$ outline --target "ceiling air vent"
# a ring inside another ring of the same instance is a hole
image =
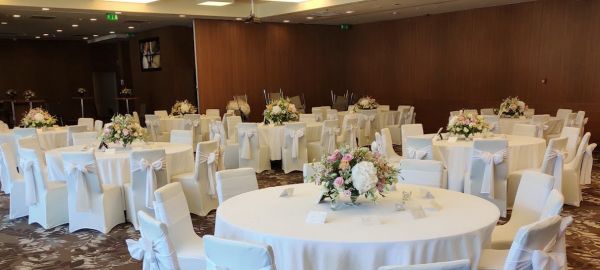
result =
[[[54,19],[57,17],[51,16],[35,15],[29,17],[30,19],[47,20]]]

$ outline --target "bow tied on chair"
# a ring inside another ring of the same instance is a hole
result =
[[[505,159],[507,155],[507,150],[505,149],[500,150],[494,153],[473,149],[473,159],[479,159],[483,161],[485,165],[483,177],[481,187],[481,194],[488,194],[489,199],[494,199],[494,169],[495,165],[501,164]]]
[[[142,236],[139,240],[126,239],[127,248],[132,258],[143,261],[143,265],[142,269],[147,270],[158,270],[167,267],[166,269],[170,269],[178,266],[170,259],[174,254],[174,250],[169,247],[169,243],[164,234],[161,237],[152,241]],[[170,254],[160,254],[161,250],[170,251]],[[163,246],[167,246],[166,250]]]
[[[165,165],[165,161],[164,158],[161,158],[152,162],[149,161],[144,158],[141,158],[138,164],[138,168],[136,168],[132,171],[146,171],[146,183],[145,202],[145,206],[148,208],[153,209],[154,205],[154,191],[156,190],[157,186],[156,171],[162,170]]]
[[[256,131],[247,130],[243,130],[239,132],[241,136],[242,136],[240,152],[240,158],[248,160],[252,159],[252,151],[250,141],[252,137],[256,135]]]
[[[353,149],[357,148],[357,144],[356,140],[357,136],[356,131],[357,131],[357,127],[353,125],[348,125],[345,130],[349,132],[350,140],[350,145],[351,149]]]
[[[583,185],[592,183],[591,182],[591,176],[593,164],[593,152],[596,147],[595,143],[587,146],[585,151],[584,153],[580,174],[580,184],[584,184]]]
[[[287,134],[292,140],[292,150],[291,155],[294,160],[298,157],[299,148],[299,139],[304,136],[305,131],[304,127],[296,130],[288,130],[288,134]]]
[[[25,184],[25,201],[27,206],[35,205],[38,201],[38,197],[36,185],[34,176],[33,167],[33,161],[29,160],[22,160],[20,166],[23,171],[23,173]]]
[[[554,167],[552,172],[552,176],[553,174],[555,180],[553,189],[555,189],[561,192],[562,192],[562,179],[564,160],[566,160],[566,153],[563,151],[555,149],[555,150],[550,151],[544,158],[546,161],[555,160]],[[546,173],[548,172],[543,172]]]
[[[536,129],[536,137],[541,138],[543,138],[544,133],[549,127],[546,123],[538,122],[540,123],[535,123]]]
[[[91,211],[91,199],[89,183],[86,180],[85,174],[90,173],[96,173],[96,166],[93,161],[86,164],[80,163],[73,163],[64,161],[64,166],[65,170],[68,175],[75,178],[76,204],[76,210],[80,212]]]
[[[363,118],[365,122],[364,131],[364,136],[369,137],[371,133],[371,127],[372,123],[375,119],[376,115],[374,114],[372,115],[363,115]]]
[[[216,189],[215,174],[217,170],[217,165],[220,152],[219,150],[215,150],[217,151],[206,153],[201,153],[200,156],[200,163],[206,163],[207,165],[207,171],[209,183],[209,188],[208,193],[211,197],[215,197],[216,195]]]
[[[384,140],[382,135],[378,132],[376,132],[375,135],[375,141],[377,146],[375,150],[380,154],[383,156],[387,156],[385,151],[386,151],[385,141]]]
[[[432,157],[432,149],[431,144],[427,146],[422,148],[417,149],[417,148],[411,146],[407,146],[406,149],[407,151],[406,158],[411,159],[423,160],[424,159],[428,156]]]
[[[331,127],[322,127],[325,129],[326,135],[328,139],[327,149],[327,153],[330,154],[334,152],[336,148],[336,143],[337,137],[336,137],[340,130],[339,128]]]

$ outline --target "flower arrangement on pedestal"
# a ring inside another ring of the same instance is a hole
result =
[[[146,130],[139,125],[139,124],[135,122],[132,116],[128,114],[126,115],[117,114],[111,118],[111,122],[106,124],[100,137],[101,141],[105,143],[121,143],[123,146],[125,148],[133,142],[137,140],[138,141],[145,141]]]
[[[357,103],[355,105],[355,110],[368,110],[377,109],[377,108],[379,105],[374,98],[372,98],[368,96],[367,96],[359,99]]]
[[[187,100],[182,100],[184,101],[176,101],[176,103],[172,106],[171,110],[171,114],[174,116],[182,116],[186,114],[193,114],[197,112],[197,111],[196,107]]]
[[[288,99],[280,98],[281,99],[274,100],[266,106],[266,108],[263,114],[264,116],[264,120],[266,124],[273,123],[277,125],[282,125],[283,122],[294,121],[298,121],[299,117],[297,110],[294,104]]]
[[[15,99],[17,95],[17,91],[13,89],[8,89],[5,93],[9,98],[14,100]]]
[[[371,151],[367,148],[357,148],[353,150],[349,148],[336,149],[331,155],[324,155],[321,160],[313,165],[314,175],[308,180],[321,186],[324,197],[330,198],[332,209],[341,195],[351,198],[352,204],[356,204],[357,199],[362,195],[371,200],[376,201],[379,195],[384,197],[384,193],[390,190],[391,186],[398,182],[398,176],[399,170],[390,165],[380,154]]]
[[[23,92],[23,96],[26,101],[32,100],[30,99],[36,96],[36,93],[34,91],[30,90],[26,90]]]
[[[126,96],[131,96],[133,94],[132,89],[131,89],[124,87],[120,92],[121,95]]]
[[[45,110],[39,107],[33,108],[28,111],[21,120],[21,126],[27,128],[37,128],[52,127],[57,121],[55,117],[51,115]]]
[[[77,92],[80,96],[81,97],[86,96],[84,95],[88,92],[87,91],[85,88],[79,88],[78,87]]]
[[[465,138],[469,138],[475,134],[484,133],[489,131],[489,125],[482,116],[470,114],[466,114],[461,110],[459,114],[451,118],[447,127],[447,131],[451,134],[461,136]]]
[[[249,104],[246,101],[238,99],[233,100],[229,101],[226,107],[227,110],[233,110],[240,113],[241,116],[244,120],[248,118],[251,111]]]
[[[500,106],[499,111],[499,116],[505,118],[518,118],[524,115],[526,110],[527,110],[527,105],[517,97],[509,97],[505,99],[504,99]]]

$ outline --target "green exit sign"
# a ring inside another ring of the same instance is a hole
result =
[[[106,13],[106,19],[109,21],[118,21],[118,15],[115,13]]]

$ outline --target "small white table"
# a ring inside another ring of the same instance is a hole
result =
[[[414,219],[408,211],[398,212],[393,205],[401,200],[403,190],[413,192],[413,199],[418,199],[421,187],[400,184],[397,191],[389,193],[385,198],[380,198],[375,205],[362,197],[360,206],[346,208],[335,211],[330,210],[328,202],[316,204],[316,198],[321,188],[313,184],[298,184],[262,189],[242,194],[229,199],[220,205],[217,211],[215,230],[215,236],[236,240],[268,244],[273,248],[277,269],[298,270],[353,270],[376,269],[381,265],[416,264],[465,259],[470,259],[474,269],[476,269],[481,250],[488,242],[500,215],[498,208],[490,202],[475,196],[436,188],[428,188],[443,209],[436,211],[426,210],[426,218]],[[328,211],[327,224],[306,224],[305,219],[310,211]],[[359,219],[364,216],[372,216],[382,221],[379,225],[364,225]],[[282,190],[290,186],[295,189],[292,197],[284,198],[278,197]]]

